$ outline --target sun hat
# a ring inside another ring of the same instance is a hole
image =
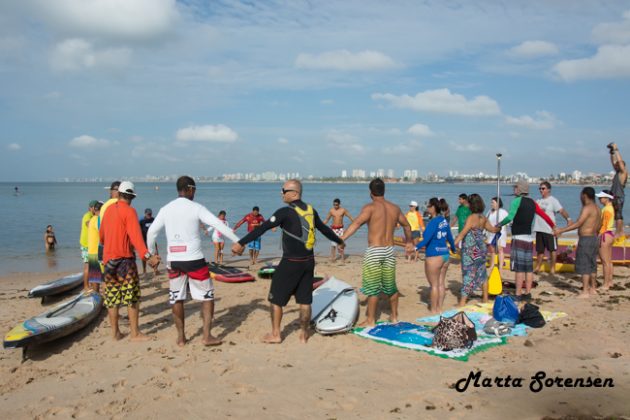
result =
[[[514,186],[517,190],[516,195],[525,195],[529,194],[529,183],[524,179],[519,179],[514,185]]]
[[[612,191],[606,190],[604,190],[594,195],[598,198],[604,198],[614,199],[614,197],[611,192]]]
[[[411,201],[409,204],[409,206],[411,206],[418,207],[418,203],[415,201]]]
[[[124,181],[122,182],[121,182],[118,188],[119,193],[122,193],[130,195],[135,197],[136,196],[134,184],[132,182],[128,181]]]

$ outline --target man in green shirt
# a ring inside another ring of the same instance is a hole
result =
[[[460,194],[458,199],[459,201],[459,205],[457,209],[455,214],[455,218],[451,220],[451,226],[454,226],[456,220],[458,227],[458,232],[462,231],[464,226],[467,219],[471,214],[471,211],[469,207],[468,196],[464,193]]]
[[[94,208],[98,202],[97,200],[92,200],[89,204],[88,211],[83,215],[81,223],[80,241],[81,255],[82,260],[84,264],[83,275],[84,284],[86,291],[88,288],[88,272],[89,268],[88,259],[88,226],[90,221],[95,214]]]

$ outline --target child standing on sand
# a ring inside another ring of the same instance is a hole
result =
[[[212,233],[212,241],[214,245],[215,255],[215,263],[219,265],[223,265],[224,243],[224,239],[222,234],[218,230],[211,226],[207,230],[207,234]],[[226,218],[226,210],[221,210],[218,214],[218,218],[229,228],[229,224]]]

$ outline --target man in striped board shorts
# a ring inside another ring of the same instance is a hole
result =
[[[364,224],[368,223],[368,246],[364,257],[362,277],[362,292],[368,297],[367,318],[360,326],[374,326],[376,322],[376,311],[378,303],[378,297],[382,293],[389,297],[391,311],[390,322],[398,322],[398,301],[399,295],[396,283],[396,262],[394,254],[394,231],[398,223],[404,229],[406,244],[406,252],[409,256],[414,250],[410,225],[399,207],[384,198],[385,190],[385,184],[379,177],[370,182],[369,186],[372,203],[366,204],[359,215],[348,228],[342,238],[344,242],[350,237]]]

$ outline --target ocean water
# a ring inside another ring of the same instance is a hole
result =
[[[13,194],[15,184],[0,183],[0,275],[17,272],[81,271],[79,240],[81,216],[87,211],[88,202],[94,199],[105,200],[109,197],[106,183],[18,183],[21,193],[18,197]],[[203,183],[198,185],[195,201],[200,202],[216,214],[221,210],[226,210],[231,227],[255,206],[260,206],[261,214],[267,218],[278,208],[283,205],[280,193],[281,183]],[[496,195],[496,185],[486,184],[386,184],[386,198],[400,205],[403,211],[407,211],[409,201],[414,200],[422,204],[430,198],[436,196],[445,198],[454,210],[457,205],[457,196],[461,193],[479,193],[488,204],[490,198]],[[334,198],[339,198],[352,215],[356,216],[364,204],[370,201],[367,184],[340,184],[306,183],[304,187],[304,200],[312,204],[323,219],[326,215]],[[152,208],[155,216],[161,207],[177,196],[174,183],[136,183],[137,197],[132,204],[141,218],[146,207]],[[579,198],[580,186],[554,186],[553,192],[574,219],[579,215],[580,203]],[[280,232],[269,232],[263,236],[261,257],[275,257],[281,255]],[[363,227],[349,240],[347,253],[360,255],[366,247],[367,228]],[[57,250],[49,254],[45,251],[43,237],[47,224],[54,226],[58,242]],[[330,254],[330,242],[319,233],[315,252],[324,257]],[[503,185],[501,191],[505,208],[509,207],[512,190],[511,185]],[[213,255],[212,244],[208,236],[204,250],[207,259]],[[247,250],[242,257],[232,257],[226,252],[226,261],[236,261],[246,258]],[[246,232],[246,226],[242,226],[236,233],[241,238]],[[538,198],[538,190],[531,184],[532,197]],[[625,219],[628,220],[628,209],[624,210]],[[564,225],[564,220],[560,217],[559,224]],[[160,240],[165,241],[162,234]]]

